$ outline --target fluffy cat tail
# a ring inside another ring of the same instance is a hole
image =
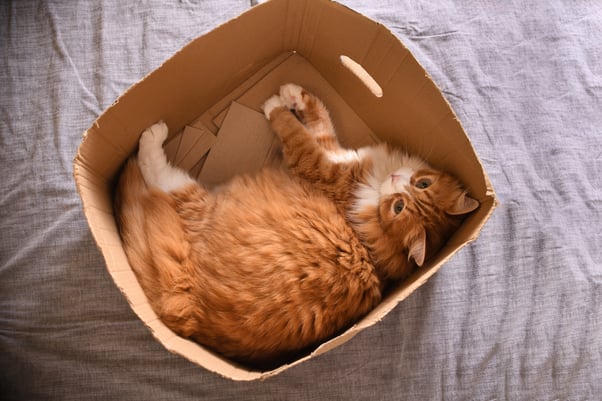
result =
[[[158,189],[147,185],[143,177],[136,158],[132,157],[128,161],[122,173],[118,184],[114,203],[116,218],[126,253],[130,264],[139,281],[156,312],[160,313],[173,297],[165,297],[164,288],[178,288],[178,276],[187,260],[188,250],[188,243],[176,212],[173,198],[166,193]],[[163,303],[162,307],[155,308]]]
[[[158,290],[149,278],[156,277],[156,269],[152,261],[152,253],[149,246],[146,228],[146,207],[150,193],[140,170],[136,157],[131,157],[127,162],[120,176],[114,200],[114,208],[117,223],[128,259],[139,281],[149,298],[155,298]]]

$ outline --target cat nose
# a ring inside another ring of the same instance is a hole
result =
[[[391,174],[391,183],[394,184],[398,181],[399,181],[400,177],[400,175],[396,174]]]

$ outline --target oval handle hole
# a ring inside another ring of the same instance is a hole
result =
[[[355,76],[359,78],[362,83],[369,89],[372,94],[379,98],[383,96],[383,91],[381,87],[371,75],[358,63],[349,57],[345,55],[341,55],[340,59],[343,65],[352,72]]]

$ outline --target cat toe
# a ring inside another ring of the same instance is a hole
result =
[[[300,86],[295,84],[289,83],[281,86],[280,91],[280,96],[285,106],[291,110],[297,110],[301,111],[304,110],[306,105],[303,99],[303,88]]]
[[[159,121],[150,127],[150,129],[152,132],[157,141],[159,141],[162,143],[167,139],[168,133],[168,128],[167,124],[163,121]]]
[[[141,141],[146,141],[154,143],[158,143],[160,146],[167,139],[168,133],[168,128],[166,122],[160,121],[147,128],[142,134]]]
[[[271,97],[263,104],[262,108],[266,117],[269,121],[271,112],[275,109],[275,108],[284,106],[284,102],[283,104],[281,97],[277,95],[274,95]]]

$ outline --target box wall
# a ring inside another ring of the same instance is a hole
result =
[[[475,197],[484,202],[490,189],[490,184],[484,180],[482,167],[455,114],[433,81],[425,78],[428,74],[403,44],[386,28],[336,3],[328,1],[311,2],[298,0],[288,11],[291,16],[286,19],[296,21],[289,27],[300,30],[295,34],[289,34],[286,46],[294,48],[312,63],[380,139],[406,148],[410,152],[426,158],[433,164],[459,177]],[[340,60],[340,55],[346,55],[362,65],[383,89],[383,98],[375,97],[356,76],[343,66]],[[443,134],[448,140],[448,146],[433,146]]]
[[[407,146],[409,150],[438,161],[436,165],[447,169],[458,176],[482,202],[481,208],[469,218],[447,247],[447,251],[399,288],[363,320],[342,335],[323,344],[313,354],[320,354],[347,341],[362,329],[375,323],[438,270],[442,263],[475,237],[495,206],[493,191],[472,147],[449,105],[424,70],[404,46],[385,28],[338,4],[325,0],[274,0],[252,9],[240,17],[193,41],[118,99],[89,129],[75,161],[75,178],[94,237],[102,251],[109,270],[118,287],[125,293],[133,309],[167,348],[213,371],[237,380],[251,380],[276,374],[311,357],[306,357],[270,372],[247,371],[216,356],[196,345],[173,335],[149,311],[148,303],[137,282],[132,281],[131,272],[123,251],[112,212],[110,184],[124,161],[136,148],[140,132],[159,119],[167,121],[172,134],[179,131],[236,89],[252,75],[287,50],[297,51],[311,63],[354,111],[380,139]],[[384,96],[378,99],[339,61],[342,53],[361,63],[383,88]],[[441,136],[445,137],[445,147],[439,144]]]

